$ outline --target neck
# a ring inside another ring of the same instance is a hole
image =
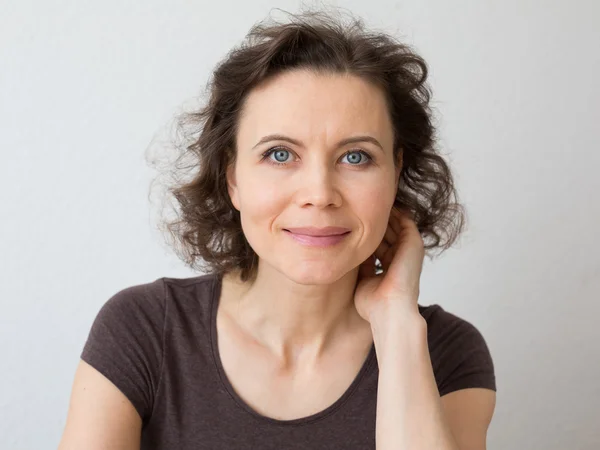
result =
[[[256,279],[252,282],[242,283],[238,273],[232,273],[224,276],[223,284],[227,283],[230,287],[232,295],[228,295],[228,305],[224,306],[228,313],[243,330],[283,360],[291,358],[296,359],[300,354],[309,359],[316,359],[334,343],[358,330],[370,330],[366,321],[360,317],[354,305],[353,294],[359,270],[353,270],[331,284],[321,285],[301,285],[265,264],[260,264]]]

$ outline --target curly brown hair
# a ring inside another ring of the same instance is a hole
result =
[[[201,108],[177,115],[177,127],[183,140],[178,158],[167,168],[172,181],[168,187],[168,193],[175,201],[176,217],[161,220],[161,229],[171,236],[169,244],[188,267],[205,273],[222,274],[239,269],[242,281],[255,278],[258,265],[258,257],[247,241],[242,230],[239,211],[234,207],[228,193],[226,172],[229,165],[235,163],[238,119],[246,98],[253,88],[281,73],[298,69],[307,69],[317,74],[352,74],[373,83],[385,92],[394,134],[394,161],[398,161],[398,152],[402,151],[402,169],[394,206],[410,211],[422,235],[426,250],[437,248],[448,249],[463,230],[466,218],[464,207],[457,202],[457,193],[449,166],[435,149],[436,139],[430,104],[431,90],[427,82],[428,65],[412,48],[386,33],[366,30],[362,19],[351,16],[348,25],[339,16],[319,11],[305,11],[291,16],[288,22],[264,21],[253,26],[239,47],[232,49],[216,67],[206,87],[208,99]]]

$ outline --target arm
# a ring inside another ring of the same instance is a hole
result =
[[[419,287],[424,255],[424,241],[410,211],[401,211],[393,207],[390,214],[388,228],[382,241],[373,256],[380,260],[384,273],[381,277],[373,273],[373,261],[369,258],[360,266],[354,300],[358,313],[371,324],[379,367],[379,379],[377,399],[376,450],[484,450],[486,433],[494,409],[495,393],[484,389],[468,389],[478,384],[453,370],[458,379],[443,388],[445,396],[441,399],[435,378],[428,346],[427,325],[418,308]],[[466,361],[454,361],[464,369],[470,366],[473,355],[465,355]],[[474,338],[472,327],[467,337]],[[488,359],[486,370],[490,370],[491,363]],[[458,359],[464,359],[458,351]],[[488,379],[487,385],[492,386]]]
[[[460,450],[485,450],[487,431],[492,418],[495,407],[496,399],[496,394],[492,389],[476,388],[470,388],[452,392],[441,397],[441,400],[448,423],[456,440],[459,445]]]
[[[68,415],[59,450],[136,450],[140,449],[142,424],[151,418],[154,402],[155,388],[160,380],[162,356],[163,328],[165,321],[165,291],[164,279],[158,279],[154,282],[127,287],[114,294],[101,308],[93,322],[76,371],[72,389]]]
[[[420,315],[386,314],[372,321],[372,329],[380,367],[377,406],[377,417],[376,434],[377,450],[405,449],[418,450],[485,450],[487,429],[491,420],[495,404],[495,392],[488,389],[466,389],[453,392],[440,398],[433,372],[427,342],[427,324]]]
[[[132,404],[120,390],[99,372],[84,361],[80,361],[74,379],[66,425],[59,445],[58,450],[73,450],[77,449],[98,450],[136,450],[140,448],[141,430],[142,421],[140,416]]]

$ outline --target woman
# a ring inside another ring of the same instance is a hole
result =
[[[204,110],[186,116],[186,122],[201,131],[182,156],[198,157],[196,175],[172,190],[180,206],[180,217],[168,225],[186,261],[194,268],[198,262],[206,274],[189,278],[163,278],[119,291],[103,306],[93,325],[76,373],[68,417],[60,449],[378,449],[485,449],[486,434],[496,402],[493,364],[485,341],[474,326],[436,306],[418,306],[420,277],[425,249],[450,246],[462,229],[463,219],[448,166],[434,150],[426,63],[406,46],[385,35],[365,32],[360,20],[349,26],[318,13],[306,13],[285,24],[257,25],[250,32],[247,43],[229,54],[215,71],[210,100]],[[422,236],[432,240],[426,247]]]

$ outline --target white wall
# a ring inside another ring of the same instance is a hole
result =
[[[417,47],[430,64],[434,98],[441,122],[441,142],[455,169],[461,196],[470,213],[470,227],[459,245],[434,262],[425,261],[421,303],[439,303],[477,325],[487,339],[496,364],[499,391],[497,409],[489,435],[489,449],[600,449],[600,329],[598,325],[600,282],[599,244],[595,234],[600,223],[600,145],[597,122],[600,118],[600,5],[592,1],[389,1],[345,1],[342,5],[377,26],[402,35]],[[240,1],[230,13],[230,2],[105,0],[92,2],[19,0],[0,2],[0,188],[2,214],[0,224],[0,449],[56,448],[64,425],[73,373],[91,322],[101,305],[118,289],[164,276],[193,276],[164,246],[154,227],[146,195],[153,172],[145,165],[144,152],[154,136],[183,104],[201,92],[211,68],[273,6],[296,12],[298,2]]]

